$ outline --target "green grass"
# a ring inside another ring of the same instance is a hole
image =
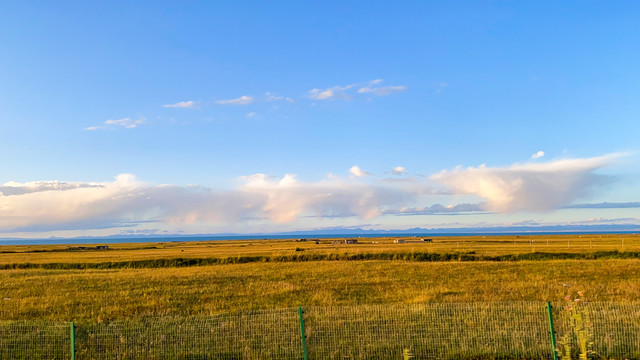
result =
[[[462,262],[507,262],[511,261],[576,260],[621,259],[640,259],[640,252],[634,251],[615,251],[603,251],[584,253],[550,253],[540,252],[498,255],[478,255],[473,252],[436,253],[428,252],[393,252],[314,254],[259,256],[215,257],[211,258],[174,258],[139,260],[112,262],[97,262],[81,263],[77,262],[61,263],[20,263],[0,264],[0,270],[17,269],[129,269],[202,266],[223,264],[268,263],[327,261],[353,261],[376,260],[394,261],[433,262],[453,261]]]

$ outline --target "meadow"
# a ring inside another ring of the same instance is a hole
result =
[[[359,238],[357,244],[334,244],[335,239],[301,241],[291,240],[261,240],[109,244],[109,250],[102,250],[66,245],[0,246],[0,318],[7,320],[24,320],[41,319],[96,323],[134,317],[155,316],[210,315],[247,310],[272,309],[300,306],[327,306],[532,301],[558,301],[570,292],[585,291],[591,301],[636,302],[640,297],[640,236],[635,234],[597,234],[593,235],[546,235],[433,237],[431,243],[410,237],[403,238],[407,243],[395,244],[396,238]]]

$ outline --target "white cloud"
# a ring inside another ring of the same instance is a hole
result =
[[[0,195],[10,196],[13,195],[19,195],[37,192],[48,191],[64,191],[78,188],[101,187],[101,185],[96,183],[63,182],[56,180],[51,181],[36,181],[24,183],[8,182],[0,186]]]
[[[406,173],[406,168],[402,166],[397,166],[392,169],[392,173],[396,175],[401,175]]]
[[[96,130],[112,128],[117,127],[122,127],[130,129],[135,128],[140,125],[144,124],[147,120],[144,118],[135,119],[127,118],[112,120],[106,120],[103,125],[95,126],[91,126],[84,129],[85,130]]]
[[[132,195],[135,190],[141,186],[131,175],[119,175],[112,183],[67,183],[54,181],[50,182],[11,183],[7,186],[13,189],[9,192],[1,191],[4,195],[0,197],[0,230],[25,227],[44,228],[67,223],[77,223],[88,224],[95,220],[102,226],[106,223],[102,220],[112,221],[116,218],[126,218],[128,207],[136,208],[135,201],[140,199]]]
[[[450,205],[435,204],[430,206],[420,207],[405,207],[398,209],[385,209],[384,214],[404,215],[422,215],[445,214],[456,214],[478,212],[485,212],[485,204],[481,203],[474,204],[466,203],[462,204]]]
[[[250,112],[246,114],[245,117],[246,118],[252,118],[257,115],[256,114],[255,112],[254,112]]]
[[[287,222],[292,221],[303,214],[308,214],[320,217],[325,216],[357,216],[367,219],[381,215],[381,209],[389,204],[404,203],[412,198],[409,191],[399,188],[385,187],[369,185],[356,182],[346,182],[339,180],[329,180],[311,183],[299,182],[294,175],[288,174],[281,179],[268,177],[262,174],[258,174],[249,178],[244,186],[239,189],[242,193],[265,197],[260,207],[261,212],[271,220],[277,222]]]
[[[173,104],[169,104],[163,105],[163,107],[170,108],[194,108],[196,107],[196,103],[193,101],[183,101]]]
[[[586,209],[613,209],[636,208],[640,208],[640,202],[619,202],[611,203],[609,202],[593,203],[573,204],[565,207],[565,208]],[[0,189],[1,191],[1,186]]]
[[[349,100],[352,98],[345,92],[355,86],[354,84],[344,86],[335,86],[324,90],[315,88],[309,91],[309,98],[316,100],[326,100],[334,98],[339,99]]]
[[[532,153],[531,159],[536,159],[541,158],[545,156],[545,152],[543,151],[539,151],[537,152],[533,154]]]
[[[399,92],[406,91],[408,87],[404,85],[382,86],[378,86],[384,81],[381,79],[375,79],[367,83],[353,84],[342,86],[336,86],[325,89],[321,89],[315,88],[309,91],[308,97],[315,100],[339,99],[348,100],[353,99],[353,95],[360,94],[373,94],[379,96],[384,96]]]
[[[358,166],[353,165],[355,166],[351,167],[349,171],[353,176],[358,177],[362,177],[371,175],[370,173],[363,170]]]
[[[138,126],[139,125],[144,124],[146,120],[144,118],[140,119],[136,119],[124,118],[123,119],[113,120],[109,120],[105,121],[105,124],[108,125],[121,126],[127,128],[134,128]]]
[[[407,86],[401,85],[399,86],[389,86],[377,88],[364,87],[359,89],[358,92],[361,93],[372,93],[378,96],[382,96],[389,95],[393,93],[400,92],[407,90]]]
[[[267,92],[266,95],[266,101],[269,102],[284,100],[284,97],[280,96],[277,96],[269,92]]]
[[[301,216],[334,217],[344,217],[355,216],[367,219],[383,214],[383,210],[390,206],[401,208],[414,200],[416,195],[413,191],[400,185],[386,186],[365,184],[357,181],[346,181],[334,178],[315,182],[300,182],[295,175],[288,174],[281,178],[258,174],[242,178],[242,184],[235,189],[217,190],[200,186],[151,185],[139,181],[132,175],[124,174],[118,176],[112,182],[88,183],[43,182],[21,183],[8,183],[0,187],[0,231],[42,231],[84,229],[115,228],[153,222],[178,225],[201,224],[232,224],[250,220],[261,219],[277,223],[292,222]]]
[[[217,104],[228,105],[246,105],[250,104],[254,101],[253,97],[249,96],[241,96],[241,97],[233,99],[224,100],[220,100],[216,101]]]
[[[431,179],[437,181],[462,194],[474,194],[487,200],[488,209],[492,211],[507,213],[519,211],[546,211],[563,207],[590,194],[594,186],[606,182],[609,178],[597,174],[593,171],[610,164],[623,155],[619,154],[611,154],[603,156],[590,158],[558,160],[546,163],[518,164],[502,168],[494,168],[483,166],[441,172],[432,176]]]
[[[402,85],[379,87],[374,86],[383,82],[383,79],[377,79],[369,82],[367,86],[362,87],[358,89],[358,93],[370,93],[374,94],[378,96],[384,96],[399,92],[405,91],[407,90],[407,86]]]
[[[300,181],[291,173],[279,178],[257,173],[241,178],[239,185],[232,189],[218,190],[203,186],[154,185],[138,181],[133,175],[123,174],[108,182],[66,182],[60,181],[8,182],[0,186],[0,232],[42,232],[58,230],[91,229],[108,229],[129,227],[146,228],[144,224],[152,222],[161,227],[243,224],[253,221],[271,224],[291,222],[303,217],[357,217],[367,219],[386,214],[424,215],[486,211],[500,212],[527,211],[542,211],[570,206],[575,200],[588,195],[593,185],[601,184],[609,179],[594,172],[598,169],[612,163],[622,155],[612,154],[594,158],[561,160],[544,163],[532,163],[501,168],[477,167],[440,172],[431,178],[453,189],[455,194],[473,194],[486,199],[486,203],[424,206],[423,197],[452,194],[436,191],[426,183],[418,180],[369,183],[363,179],[369,173],[354,165],[350,170],[350,178],[341,178],[334,175],[320,181],[308,182]],[[615,206],[634,207],[636,203]],[[608,204],[597,207],[612,207]]]
[[[281,101],[285,101],[291,103],[295,102],[295,100],[294,99],[289,97],[277,96],[269,92],[267,92],[266,95],[266,101],[268,102]]]

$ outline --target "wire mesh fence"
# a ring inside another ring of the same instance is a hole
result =
[[[65,322],[18,321],[0,321],[0,359],[17,359],[21,360],[42,359],[70,359],[70,324]]]
[[[590,359],[640,359],[640,304],[634,303],[600,303],[574,304],[568,302],[564,304],[557,304],[554,314],[557,335],[559,356],[578,358],[582,352]]]
[[[299,359],[302,353],[299,320],[297,309],[280,309],[216,315],[208,317],[171,317],[142,319],[134,321],[118,321],[107,324],[91,324],[79,328],[77,341],[78,359],[105,360],[128,359],[260,359]]]
[[[253,311],[202,317],[172,317],[144,318],[101,323],[80,323],[72,336],[69,322],[0,321],[0,359],[74,359],[71,349],[73,343],[75,359],[85,360],[160,359],[306,359],[395,359],[554,359],[546,303],[523,302],[518,303],[417,304],[405,305],[374,305],[304,308],[302,322],[297,308]],[[623,359],[640,359],[640,303],[593,303],[567,306],[568,302],[555,304],[553,312],[557,335],[559,355],[568,355],[578,358],[584,345],[590,358]],[[306,355],[301,334],[301,325],[305,331]]]
[[[401,359],[404,352],[410,354],[417,359],[508,358],[523,358],[540,359],[549,358],[551,354],[548,324],[544,307],[539,303],[512,303],[482,304],[473,303],[469,304],[386,305],[325,308],[316,308],[308,312],[307,333],[310,359]]]
[[[586,307],[590,314],[590,318],[593,325],[589,324],[593,329],[594,351],[596,355],[601,354],[604,356],[623,359],[640,359],[640,306],[628,304],[618,304],[594,303]]]

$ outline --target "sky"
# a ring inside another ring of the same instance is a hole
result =
[[[640,225],[640,91],[640,4],[632,1],[517,1],[397,2],[203,1],[94,1],[4,1],[0,9],[0,236],[20,238],[152,234],[260,233],[322,229],[480,228],[497,226]]]

